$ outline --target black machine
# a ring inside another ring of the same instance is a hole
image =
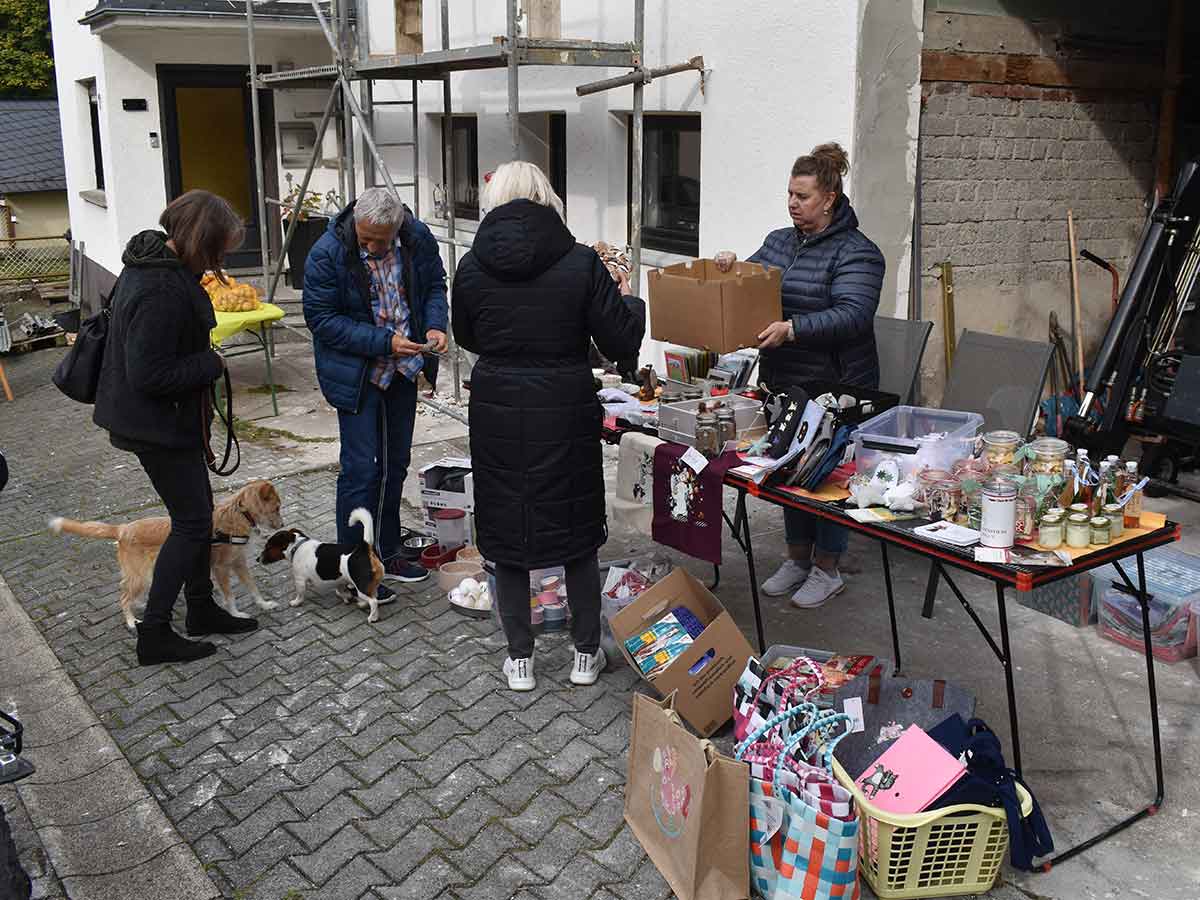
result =
[[[1192,296],[1200,271],[1200,160],[1189,161],[1180,169],[1172,195],[1160,200],[1144,227],[1131,268],[1105,338],[1091,366],[1079,413],[1065,423],[1065,438],[1095,454],[1121,453],[1130,437],[1138,438],[1145,448],[1141,471],[1158,479],[1173,482],[1181,468],[1193,466],[1200,443],[1200,317],[1193,312]],[[1103,405],[1097,416],[1093,408]]]

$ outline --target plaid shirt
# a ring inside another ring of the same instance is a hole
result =
[[[371,288],[371,304],[377,325],[411,340],[417,340],[409,332],[409,311],[403,283],[402,259],[397,240],[387,255],[381,258],[374,257],[365,250],[360,249],[360,255],[369,273]],[[423,367],[423,358],[420,353],[410,357],[377,357],[371,373],[371,382],[381,389],[386,390],[397,373],[414,382]]]

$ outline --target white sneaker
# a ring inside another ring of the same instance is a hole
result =
[[[594,685],[607,666],[608,661],[604,649],[599,647],[595,654],[586,654],[576,650],[574,656],[574,663],[570,677],[571,684],[582,686]]]
[[[791,598],[791,604],[795,607],[803,609],[813,609],[821,606],[829,599],[844,590],[845,584],[839,572],[830,576],[818,566],[814,566],[805,582]]]
[[[792,559],[787,559],[774,574],[763,583],[762,591],[765,595],[773,597],[783,596],[793,593],[803,585],[812,569],[811,563],[806,564]]]
[[[525,692],[535,690],[536,682],[533,672],[533,658],[526,658],[514,660],[506,657],[503,667],[503,671],[507,678],[509,688],[514,691]]]

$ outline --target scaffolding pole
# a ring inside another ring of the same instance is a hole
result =
[[[519,60],[517,48],[518,30],[518,0],[507,0],[507,25],[508,35],[507,58],[507,97],[511,147],[511,160],[515,161],[520,159],[519,92]]]
[[[342,196],[345,201],[354,201],[357,195],[355,142],[354,137],[354,119],[348,104],[343,104],[342,130],[344,131],[344,151],[345,191]],[[343,61],[352,57],[352,36],[350,26],[350,5],[355,0],[337,0],[339,16],[339,37],[341,41],[341,52]],[[338,156],[344,156],[341,151]]]
[[[254,14],[254,0],[246,0],[247,28],[250,80],[250,90],[255,163],[257,187],[259,237],[261,248],[262,270],[264,284],[268,275],[269,269],[270,250],[268,241],[265,172],[258,91],[258,72],[255,39]]]
[[[640,289],[642,244],[643,164],[644,136],[644,94],[645,78],[633,82],[633,93],[631,183],[631,289],[634,295],[639,295]],[[634,10],[635,43],[638,56],[637,70],[641,72],[644,62],[644,24],[645,0],[635,0]]]
[[[456,219],[452,184],[455,161],[454,157],[451,76],[447,71],[442,81],[443,96],[442,155],[443,194],[446,208],[447,224],[447,277],[448,297],[452,289],[456,272],[457,255]],[[461,374],[460,353],[451,327],[448,335],[450,343],[448,350],[451,359],[453,378],[453,394],[456,401],[461,401]],[[448,51],[450,42],[448,12],[448,0],[441,0],[440,11],[440,25],[442,49]],[[414,84],[414,103],[416,93]]]

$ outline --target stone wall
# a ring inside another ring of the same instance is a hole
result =
[[[1079,247],[1113,262],[1124,276],[1145,218],[1152,181],[1156,108],[1155,97],[1131,92],[1090,92],[1007,84],[928,82],[922,85],[921,167],[922,317],[936,322],[923,365],[926,401],[940,398],[944,377],[941,288],[933,267],[947,258],[953,262],[956,291],[955,320],[958,333],[965,329],[1044,340],[1051,309],[1067,329],[1070,322],[1070,281],[1066,215],[1073,208]],[[1095,346],[1102,339],[1111,311],[1111,276],[1090,263],[1080,262],[1085,347]]]

